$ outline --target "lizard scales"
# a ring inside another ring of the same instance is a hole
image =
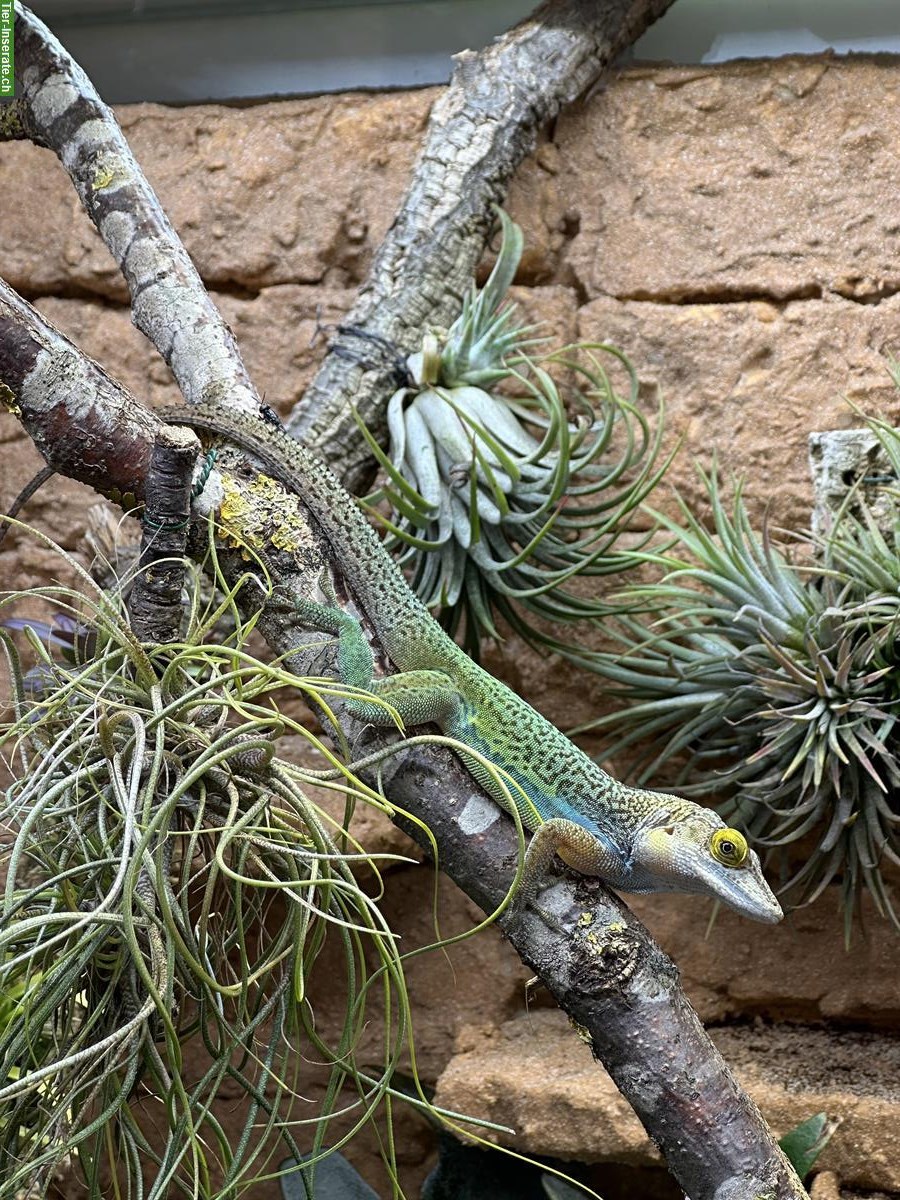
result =
[[[382,682],[398,685],[385,695],[411,725],[436,720],[444,732],[471,746],[509,773],[528,796],[514,798],[525,828],[548,836],[534,838],[529,853],[532,876],[556,850],[574,866],[626,891],[680,890],[710,893],[752,918],[771,922],[781,919],[781,909],[764,880],[757,857],[737,831],[727,829],[715,813],[683,798],[627,786],[614,779],[514,692],[470,659],[437,623],[412,590],[352,497],[319,458],[274,424],[231,410],[198,405],[160,410],[161,419],[228,439],[248,452],[274,480],[299,496],[326,540],[336,564],[392,662],[402,672]],[[456,698],[444,711],[417,704],[410,690],[405,712],[395,698],[405,676],[445,680],[445,691]],[[507,808],[490,775],[467,759],[466,768]],[[724,862],[711,851],[717,837],[722,845],[736,847],[740,861]]]

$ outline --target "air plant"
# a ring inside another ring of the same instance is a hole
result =
[[[464,623],[467,648],[475,654],[481,637],[499,637],[496,621],[498,614],[532,642],[545,640],[532,618],[569,622],[600,617],[614,610],[608,602],[567,588],[574,576],[603,576],[622,570],[628,561],[619,552],[620,537],[638,506],[656,484],[667,464],[660,461],[661,418],[654,432],[638,403],[636,374],[620,352],[603,343],[575,345],[536,357],[535,327],[515,323],[516,306],[503,302],[522,253],[522,231],[501,211],[502,245],[495,267],[481,291],[472,286],[459,317],[448,331],[427,333],[421,351],[408,359],[411,382],[393,395],[386,410],[391,444],[387,455],[366,428],[362,429],[383,470],[384,484],[364,501],[369,512],[386,527],[388,546],[409,569],[410,584],[452,633]],[[617,394],[603,361],[625,368],[631,386],[627,399]],[[562,393],[553,370],[566,373],[574,383]]]
[[[201,590],[199,569],[189,567],[183,632],[173,645],[142,645],[133,638],[121,594],[100,589],[71,557],[59,551],[79,588],[56,586],[0,595],[0,608],[48,601],[58,613],[51,624],[13,618],[0,626],[13,708],[0,732],[10,783],[2,802],[4,888],[0,902],[0,1200],[45,1192],[50,1178],[72,1156],[93,1196],[115,1179],[114,1194],[233,1199],[272,1173],[277,1149],[296,1157],[311,1145],[313,1162],[381,1113],[389,1121],[393,1070],[409,1046],[409,1007],[401,955],[374,898],[353,875],[359,863],[375,874],[392,855],[368,855],[346,830],[353,803],[387,807],[318,736],[274,705],[284,687],[301,692],[343,746],[330,705],[356,692],[326,679],[297,676],[283,664],[256,660],[245,645],[256,620],[242,618],[234,601],[241,585]],[[244,1105],[245,1128],[234,1142],[225,1136],[211,1105],[225,1080]],[[336,1030],[317,1025],[313,1010],[317,963],[326,941],[336,946],[324,985]],[[282,734],[300,738],[318,766],[300,766],[278,756]],[[182,1072],[183,1046],[192,1038],[205,1047],[205,1069],[190,1081]],[[343,821],[328,814],[311,790],[325,787],[344,799]],[[208,636],[226,610],[233,616],[232,634],[219,644]],[[24,671],[18,646],[23,637],[38,670]],[[380,1067],[362,1069],[359,1053],[383,1055]],[[388,1171],[396,1178],[391,1132],[385,1141]],[[383,1021],[382,1045],[363,1036]],[[311,1085],[323,1089],[317,1107],[305,1098]],[[329,1133],[334,1115],[341,1116],[341,1139]]]
[[[614,625],[618,652],[569,655],[612,681],[625,707],[590,726],[610,731],[608,755],[630,754],[636,777],[641,783],[665,773],[682,792],[714,799],[728,822],[740,824],[781,863],[783,889],[811,903],[833,881],[840,881],[848,934],[859,888],[868,887],[879,911],[900,926],[882,871],[886,863],[900,864],[900,678],[897,654],[900,518],[890,544],[871,520],[852,518],[849,502],[811,560],[799,566],[768,535],[753,530],[739,485],[728,510],[715,472],[702,476],[713,517],[709,531],[681,499],[677,518],[653,514],[670,542],[664,549],[637,555],[661,570],[661,579],[627,591],[627,599],[654,611],[654,620],[626,615]],[[874,426],[885,446],[892,439],[900,467],[900,439],[889,427]]]

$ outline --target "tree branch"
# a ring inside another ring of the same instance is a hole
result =
[[[151,415],[98,364],[84,354],[0,278],[0,400],[16,414],[48,465],[58,472],[87,484],[129,510],[136,504],[136,489],[141,490],[149,461],[155,423]]]
[[[131,295],[133,324],[150,339],[172,371],[186,401],[228,405],[256,414],[260,401],[242,361],[234,336],[214,305],[188,255],[134,157],[111,110],[102,101],[87,76],[48,29],[27,7],[17,4],[15,27],[15,62],[21,93],[6,124],[6,136],[26,136],[55,152],[68,173],[86,211],[123,274]]]
[[[288,430],[326,459],[352,493],[364,488],[371,476],[371,455],[352,416],[351,403],[371,429],[382,429],[385,403],[397,386],[397,357],[376,341],[361,339],[356,329],[386,340],[403,356],[419,348],[422,332],[428,325],[447,327],[455,320],[494,223],[493,206],[502,201],[512,174],[535,145],[538,130],[594,83],[605,68],[672,4],[673,0],[548,0],[533,15],[478,53],[459,53],[451,81],[432,109],[424,144],[400,209],[372,264],[371,273],[303,400],[288,422]]]
[[[190,518],[194,466],[201,449],[199,440],[194,432],[183,427],[163,425],[157,432],[146,478],[142,536],[137,573],[128,600],[128,610],[132,631],[140,641],[160,644],[175,641],[181,626],[187,535]]]
[[[680,988],[677,970],[622,902],[594,881],[565,876],[540,895],[540,907],[554,919],[552,927],[531,912],[504,917],[502,925],[520,956],[533,967],[573,1021],[588,1033],[592,1046],[664,1154],[672,1171],[692,1200],[740,1200],[761,1194],[776,1200],[801,1200],[806,1194],[752,1102],[744,1094],[706,1034]],[[0,375],[6,382],[5,398],[54,467],[95,486],[107,474],[115,491],[138,503],[143,497],[158,421],[8,288],[0,299]],[[447,750],[415,744],[368,773],[373,786],[381,782],[392,802],[425,823],[437,840],[441,866],[487,913],[496,909],[511,883],[519,849],[516,829]],[[202,541],[206,533],[205,509],[214,508],[226,488],[240,495],[229,530],[265,556],[277,594],[306,594],[317,583],[326,547],[296,497],[285,494],[275,502],[236,475],[216,473],[196,508]],[[294,669],[303,670],[311,655],[309,633],[296,625],[293,616],[274,605],[264,612],[259,626],[275,654],[292,654]],[[219,548],[219,562],[228,579],[246,578],[247,563],[231,537]],[[388,747],[397,735],[349,728],[349,745],[367,737],[366,753]],[[302,521],[305,536],[285,536]]]
[[[726,1200],[765,1194],[776,1200],[797,1200],[806,1195],[751,1102],[743,1095],[682,995],[675,968],[622,903],[595,883],[566,877],[540,896],[556,927],[529,913],[504,919],[510,940],[588,1037],[693,1200]],[[557,0],[481,54],[460,56],[451,86],[432,114],[429,135],[407,198],[348,322],[411,352],[424,324],[452,322],[489,230],[491,209],[543,123],[595,80],[600,70],[672,2],[665,0]],[[131,288],[134,319],[170,364],[186,398],[256,411],[257,398],[233,342],[111,116],[84,75],[36,17],[20,8],[16,52],[23,92],[6,124],[6,136],[27,135],[56,151]],[[0,288],[0,390],[51,465],[131,507],[142,500],[158,421],[5,285]],[[511,881],[519,844],[513,827],[448,751],[416,745],[390,759],[379,771],[393,801],[427,824],[439,845],[441,865],[485,910],[494,910]],[[373,370],[358,363],[359,333],[340,337],[310,392],[308,415],[294,422],[329,456],[344,463],[345,479],[361,478],[366,457],[348,411],[348,398],[354,394],[367,421],[375,421],[393,380],[390,354]],[[325,545],[313,528],[286,550],[285,522],[302,519],[302,505],[288,494],[274,506],[235,476],[225,474],[205,492],[205,506],[214,506],[223,486],[240,491],[241,534],[266,557],[277,591],[290,595],[307,590],[318,577]],[[259,623],[274,652],[284,655],[309,644],[309,634],[273,606]],[[241,552],[222,545],[219,562],[229,579],[247,575]],[[369,732],[369,750],[383,748],[389,737]]]
[[[532,914],[499,920],[519,956],[533,969],[574,1024],[588,1037],[593,1053],[609,1073],[664,1156],[669,1170],[692,1200],[799,1200],[808,1196],[752,1100],[744,1093],[682,991],[677,968],[624,903],[597,881],[567,873],[536,901],[559,927],[555,928]],[[440,867],[487,913],[497,908],[510,884],[519,843],[511,821],[479,793],[456,759],[449,763],[433,749],[415,747],[382,771],[382,785],[392,800],[426,823],[440,846]],[[426,849],[422,832],[399,821]]]

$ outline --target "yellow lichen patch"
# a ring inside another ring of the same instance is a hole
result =
[[[20,415],[21,411],[14,393],[5,383],[0,382],[0,401],[11,414]]]
[[[15,104],[2,104],[0,108],[0,140],[4,141],[11,140],[24,136],[20,113]]]
[[[588,1028],[575,1020],[570,1016],[569,1023],[576,1033],[580,1040],[588,1045],[593,1046],[593,1041],[592,1036]]]
[[[121,181],[124,177],[121,171],[109,166],[100,166],[95,172],[92,181],[92,186],[94,191],[100,191],[108,188],[114,183]]]
[[[227,477],[223,477],[224,491],[224,498],[220,507],[220,516],[223,523],[233,522],[237,525],[241,525],[248,510],[248,506],[239,488],[231,481]]]
[[[583,935],[582,944],[594,955],[602,958],[609,954],[615,942],[615,936],[626,931],[626,924],[619,922],[611,922],[601,930],[590,929]]]
[[[130,512],[139,507],[138,499],[132,491],[123,492],[117,488],[113,488],[103,492],[104,495],[114,503],[118,505],[126,512]]]
[[[285,492],[281,486],[267,476],[260,474],[251,485],[240,485],[231,476],[223,475],[223,498],[219,512],[226,535],[235,547],[243,550],[249,558],[246,548],[268,543],[275,548],[293,553],[309,545],[310,538],[308,526],[301,513],[297,500]]]

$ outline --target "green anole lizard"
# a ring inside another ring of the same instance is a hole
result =
[[[615,889],[634,892],[677,891],[710,895],[749,918],[773,924],[782,918],[782,909],[765,880],[758,857],[740,832],[729,827],[713,812],[683,798],[624,785],[607,774],[562,733],[501,682],[479,667],[439,626],[412,591],[357,505],[322,461],[273,423],[242,414],[201,405],[158,410],[160,419],[223,437],[250,453],[269,476],[300,497],[330,547],[331,557],[398,673],[374,679],[374,658],[358,619],[332,602],[293,598],[302,623],[338,637],[337,667],[343,683],[371,691],[391,704],[406,725],[437,724],[444,733],[471,747],[507,772],[523,791],[512,791],[523,826],[533,833],[527,852],[520,901],[526,900],[554,852],[582,873],[597,876]],[[509,803],[493,777],[473,759],[466,759],[466,768],[496,801],[509,810]],[[358,701],[349,707],[353,714],[378,726],[393,723],[382,706]]]

